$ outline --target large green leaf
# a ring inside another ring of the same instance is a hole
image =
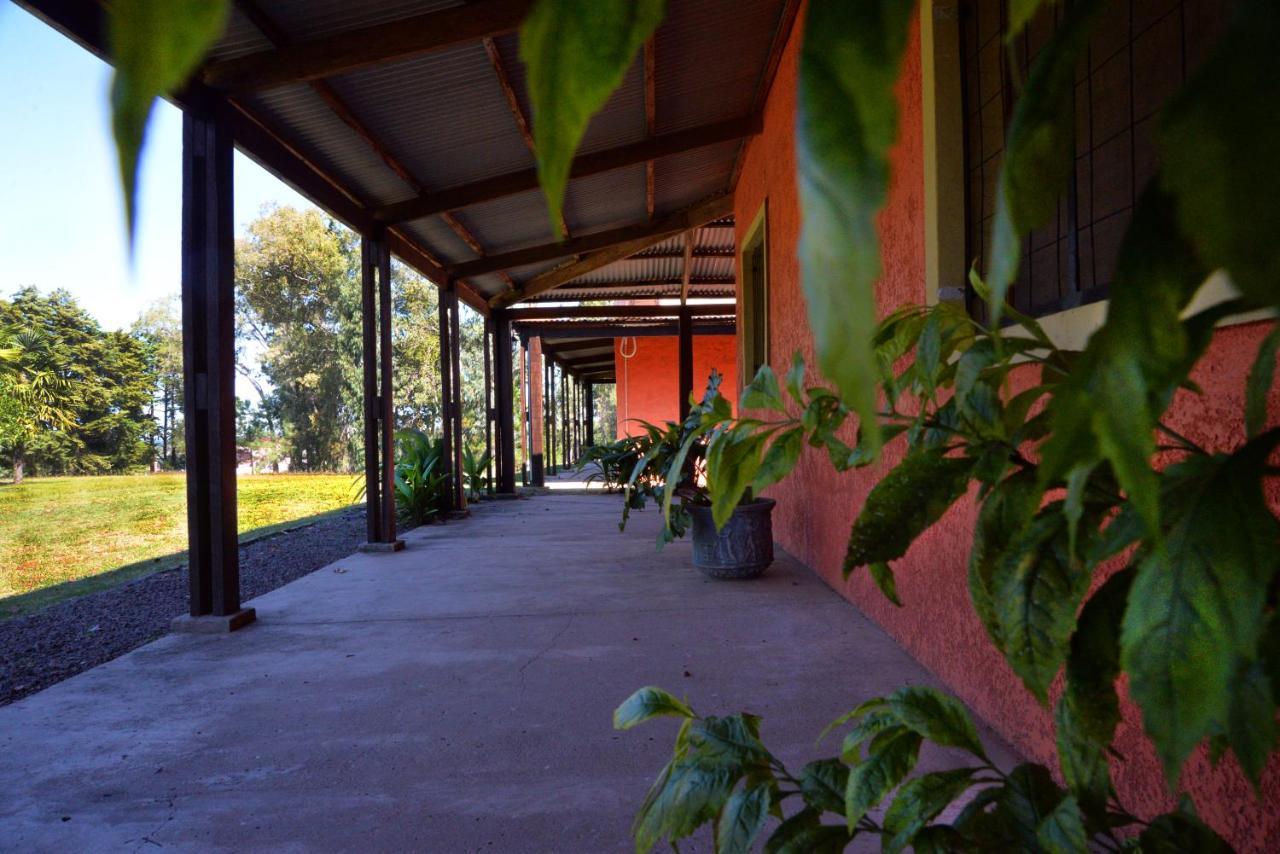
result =
[[[1277,359],[1277,350],[1280,346],[1280,324],[1266,336],[1260,345],[1254,362],[1250,370],[1246,386],[1246,401],[1245,414],[1246,434],[1250,439],[1262,432],[1266,425],[1268,397],[1273,383]]]
[[[765,364],[760,367],[752,381],[744,388],[740,401],[740,410],[745,411],[760,409],[768,409],[785,413],[786,407],[781,395],[781,391],[776,375],[769,365]]]
[[[821,824],[819,814],[806,808],[782,823],[765,843],[764,854],[839,854],[844,851],[851,838],[851,834],[844,827]]]
[[[802,769],[799,778],[801,793],[807,805],[821,812],[843,813],[844,795],[847,787],[849,767],[837,759],[823,759],[811,762]]]
[[[854,767],[849,776],[844,799],[845,813],[848,828],[853,829],[857,823],[912,771],[915,765],[922,739],[919,734],[909,729],[904,728],[888,735],[882,734],[883,742],[877,741],[877,747],[871,751],[866,760]]]
[[[1015,535],[1030,521],[1039,504],[1040,494],[1033,474],[1026,472],[1013,475],[1000,482],[989,494],[980,509],[974,535],[968,570],[968,585],[972,604],[996,647],[1003,650],[1004,642],[996,609],[993,577]]]
[[[874,286],[881,274],[880,243],[875,220],[886,196],[888,184],[888,150],[896,138],[898,121],[895,87],[915,3],[910,0],[831,0],[808,7],[799,71],[797,135],[798,177],[804,220],[800,249],[803,284],[820,367],[834,382],[856,413],[873,456],[879,447],[876,413],[877,365],[872,347],[877,309]]]
[[[1037,839],[1045,854],[1077,854],[1088,851],[1088,841],[1079,806],[1071,796],[1065,796],[1050,813],[1043,818],[1037,828]]]
[[[1111,576],[1089,599],[1081,611],[1070,645],[1066,670],[1066,686],[1055,711],[1058,754],[1063,778],[1080,806],[1092,817],[1101,817],[1112,792],[1107,751],[1120,718],[1119,702],[1115,687],[1120,667],[1120,628],[1134,574],[1133,568],[1125,568]]]
[[[1280,163],[1275,154],[1280,148],[1280,114],[1273,108],[1280,72],[1280,7],[1272,0],[1239,0],[1228,29],[1209,58],[1164,109],[1157,137],[1161,158],[1163,183],[1176,198],[1178,217],[1208,265],[1229,270],[1236,285],[1247,296],[1261,304],[1280,304],[1280,242],[1276,242],[1273,225],[1280,219]]]
[[[1273,698],[1272,687],[1263,661],[1255,660],[1242,662],[1231,683],[1226,732],[1226,739],[1246,775],[1256,788],[1260,787],[1261,775],[1277,743],[1276,704]]]
[[[768,752],[759,738],[759,717],[741,712],[723,717],[711,717],[695,720],[690,732],[690,740],[704,757],[743,765],[768,758]]]
[[[1139,837],[1138,842],[1142,854],[1184,854],[1189,851],[1198,854],[1229,854],[1233,849],[1199,819],[1189,801],[1184,799],[1178,810],[1155,818]]]
[[[520,32],[520,56],[526,67],[528,92],[533,108],[534,132],[539,179],[548,203],[553,231],[560,236],[563,199],[573,158],[590,120],[621,83],[638,49],[652,34],[664,17],[664,0],[537,0]]]
[[[929,740],[945,746],[961,748],[985,760],[986,755],[969,712],[959,700],[929,686],[911,685],[899,689],[889,697],[890,706],[902,723]]]
[[[1081,465],[1087,466],[1100,455],[1108,458],[1118,481],[1150,533],[1159,532],[1158,484],[1150,461],[1155,452],[1154,428],[1156,421],[1193,364],[1201,346],[1198,328],[1181,321],[1181,314],[1205,278],[1205,270],[1173,220],[1171,200],[1153,186],[1143,194],[1121,247],[1105,326],[1091,337],[1085,352],[1050,405],[1053,432],[1042,448],[1041,487],[1048,487]]]
[[[885,833],[881,849],[888,854],[896,854],[906,848],[917,834],[935,817],[971,786],[973,774],[979,769],[961,768],[921,775],[908,781],[901,786],[885,814],[883,825]]]
[[[757,493],[784,478],[794,469],[804,444],[804,431],[802,425],[782,431],[770,445],[752,482],[752,489]]]
[[[940,518],[951,505],[967,491],[972,462],[966,459],[947,456],[942,448],[932,448],[911,453],[879,481],[871,491],[852,528],[843,568],[846,577],[855,568],[873,562],[887,562],[902,557],[916,537]]]
[[[136,219],[137,165],[145,140],[148,121],[156,98],[172,93],[184,84],[209,49],[223,32],[229,3],[225,0],[115,0],[109,6],[109,35],[114,73],[111,90],[112,122],[124,195],[129,240],[132,245]]]
[[[613,713],[613,724],[615,729],[626,730],[657,716],[677,716],[687,718],[693,718],[693,712],[686,704],[660,688],[649,686],[638,690],[625,700]]]
[[[740,424],[713,437],[706,452],[707,479],[712,505],[713,520],[718,530],[726,524],[745,493],[748,486],[754,481],[762,463],[762,451],[769,434],[765,432],[757,432],[747,424]]]
[[[1176,780],[1183,760],[1200,741],[1227,722],[1237,661],[1254,658],[1264,626],[1267,590],[1280,562],[1280,525],[1269,510],[1261,488],[1261,472],[1269,454],[1280,439],[1280,429],[1258,437],[1233,456],[1196,457],[1170,470],[1186,482],[1182,488],[1168,493],[1167,522],[1170,526],[1162,547],[1153,548],[1141,562],[1129,597],[1122,630],[1122,664],[1130,679],[1130,691],[1142,709],[1145,728],[1154,741],[1171,783]]]
[[[725,806],[718,823],[716,838],[717,843],[716,854],[747,854],[768,819],[772,789],[770,783],[761,783],[733,793]]]
[[[723,807],[742,774],[741,769],[728,765],[707,762],[694,756],[672,761],[654,784],[633,825],[632,830],[638,854],[650,851],[664,836],[673,842],[689,835],[701,825],[714,819]]]
[[[1059,501],[1045,508],[1014,539],[996,567],[991,584],[1006,658],[1027,687],[1042,702],[1047,702],[1048,687],[1066,658],[1067,644],[1075,624],[1077,610],[1089,584],[1089,573],[1078,568],[1068,551],[1067,525]]]
[[[1044,225],[1057,209],[1058,201],[1074,167],[1074,114],[1075,70],[1088,45],[1090,22],[1103,4],[1102,0],[1081,0],[1070,5],[1060,26],[1036,58],[1010,123],[999,180],[990,267],[986,282],[989,287],[992,324],[998,324],[1004,310],[1006,291],[1019,270],[1021,239],[1033,229]]]

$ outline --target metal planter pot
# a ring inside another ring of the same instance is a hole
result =
[[[758,498],[748,504],[740,504],[722,530],[716,531],[710,507],[694,505],[689,507],[692,518],[693,563],[707,577],[721,579],[747,579],[760,577],[774,561],[771,514],[776,502],[768,498]]]

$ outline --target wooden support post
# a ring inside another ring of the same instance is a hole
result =
[[[514,411],[513,400],[512,351],[512,336],[508,311],[498,311],[493,314],[495,349],[495,361],[494,368],[497,397],[497,421],[501,464],[498,471],[498,493],[508,495],[515,495]]]
[[[553,361],[547,357],[546,362],[547,386],[547,473],[554,477],[557,473],[556,463],[557,457],[556,402],[555,366]]]
[[[690,405],[689,399],[693,389],[693,352],[692,317],[687,306],[682,305],[679,316],[678,336],[679,410],[679,416],[681,423],[688,416]]]
[[[438,332],[440,347],[441,419],[441,454],[446,487],[444,491],[446,512],[456,509],[452,499],[454,494],[453,483],[457,476],[454,461],[452,437],[452,407],[454,398],[452,388],[453,381],[451,332],[452,326],[449,310],[449,298],[450,286],[447,284],[438,290]]]
[[[216,104],[204,114],[184,111],[182,167],[182,313],[190,596],[190,616],[175,619],[174,628],[229,632],[254,620],[254,610],[240,608],[236,489],[233,171],[232,139],[221,104]]]
[[[381,434],[381,503],[379,544],[395,552],[403,548],[403,542],[397,538],[394,476],[395,458],[394,380],[392,322],[393,309],[391,285],[391,253],[384,233],[379,233],[373,242],[376,249],[378,269],[379,335],[378,349],[380,366],[379,423]]]
[[[531,482],[536,487],[545,486],[544,458],[545,415],[544,392],[545,371],[543,364],[541,341],[538,337],[532,337],[529,346],[529,405],[530,427],[529,455]]]
[[[364,234],[361,241],[362,329],[363,401],[367,543],[372,544],[380,543],[382,534],[379,420],[381,409],[379,400],[377,344],[378,339],[376,274],[378,249],[370,235]]]
[[[594,383],[588,381],[585,385],[585,439],[587,447],[591,447],[595,445],[595,440],[594,423],[595,419],[594,406]]]
[[[452,419],[454,464],[453,469],[455,473],[453,503],[456,511],[465,511],[467,504],[464,465],[463,406],[461,357],[460,305],[455,284],[450,283],[449,294],[451,326],[450,330],[452,383],[453,400],[451,407]]]
[[[485,454],[488,460],[486,467],[486,491],[491,495],[495,490],[494,472],[493,425],[493,393],[491,369],[492,318],[485,318],[483,324],[484,416],[485,422]]]

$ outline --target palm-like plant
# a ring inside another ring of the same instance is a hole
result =
[[[491,452],[478,453],[468,446],[463,449],[463,471],[466,494],[468,500],[479,500],[489,486],[488,468],[491,460]]]
[[[60,356],[39,333],[8,326],[0,329],[0,447],[11,452],[14,482],[19,484],[23,478],[25,450],[32,439],[42,431],[67,428],[74,424],[75,391],[72,383],[59,369]]]
[[[447,482],[447,474],[440,471],[443,461],[441,439],[434,440],[423,431],[416,429],[401,429],[396,432],[397,455],[394,473],[395,498],[399,514],[407,521],[414,524],[426,523],[439,514],[445,505]]]

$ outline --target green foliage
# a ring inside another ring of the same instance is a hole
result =
[[[642,449],[643,439],[627,437],[615,441],[586,447],[576,467],[579,472],[590,470],[586,479],[586,483],[601,482],[608,492],[615,492],[623,489],[634,469],[637,462],[645,454]]]
[[[868,453],[874,458],[879,446],[871,340],[876,312],[874,286],[881,273],[879,240],[875,220],[888,188],[888,152],[897,132],[897,104],[894,89],[914,5],[910,0],[876,0],[872,2],[828,2],[812,4],[808,9],[800,60],[797,129],[798,178],[804,223],[800,246],[803,282],[820,365],[863,421]]]
[[[811,761],[796,775],[761,741],[760,719],[744,713],[721,718],[699,716],[687,705],[658,688],[643,688],[623,703],[614,714],[615,728],[626,729],[664,715],[680,718],[673,756],[649,791],[633,826],[638,852],[646,852],[665,838],[673,845],[703,826],[713,827],[716,852],[747,851],[764,835],[763,851],[841,851],[858,836],[879,836],[882,851],[987,851],[1082,852],[1096,849],[1119,850],[1120,838],[1142,831],[1142,850],[1222,850],[1226,846],[1185,806],[1146,825],[1110,797],[1099,814],[1082,807],[1073,793],[1060,788],[1043,766],[1023,764],[1007,772],[990,761],[967,710],[958,700],[929,686],[906,686],[889,696],[870,698],[827,728],[848,728],[841,756]],[[968,753],[967,766],[911,776],[925,739]],[[949,807],[955,819],[949,824],[936,821]],[[770,833],[769,813],[779,820]],[[839,824],[822,821],[830,813]]]
[[[467,499],[471,501],[478,501],[491,487],[488,475],[488,469],[492,457],[489,451],[479,452],[468,445],[463,448],[463,469],[464,483]]]
[[[14,355],[6,358],[7,369],[0,376],[0,449],[12,457],[15,480],[20,480],[29,464],[43,474],[123,472],[142,465],[150,455],[146,441],[152,425],[144,410],[150,400],[155,377],[147,341],[125,332],[106,331],[63,290],[44,295],[30,287],[16,293],[11,302],[0,301],[0,330],[5,330],[0,346]]]
[[[138,159],[145,140],[146,129],[155,99],[174,92],[182,85],[223,31],[229,8],[228,0],[113,0],[109,7],[109,36],[114,70],[111,92],[113,125],[125,202],[129,238],[132,243],[136,212],[136,178]]]
[[[710,458],[716,439],[731,421],[731,405],[718,391],[723,376],[713,369],[701,402],[691,407],[683,423],[667,422],[662,426],[640,421],[646,434],[619,441],[609,456],[609,464],[627,472],[624,488],[625,498],[620,530],[624,530],[631,510],[644,508],[649,499],[661,503],[664,522],[658,541],[659,548],[684,534],[690,523],[687,504],[711,504],[714,516],[726,519],[742,499],[750,500],[745,488],[759,465],[758,443],[755,463],[744,476],[745,464],[730,468]],[[713,491],[714,503],[708,496],[712,468],[732,471],[737,479],[735,483]],[[733,496],[731,505],[727,503],[729,494]],[[745,429],[741,423],[735,429]]]
[[[445,466],[442,451],[443,439],[433,439],[421,430],[408,428],[396,431],[396,452],[394,472],[394,491],[398,514],[409,524],[418,525],[433,521],[447,504],[448,476],[443,470]]]
[[[546,195],[553,231],[560,236],[563,198],[572,160],[592,115],[601,108],[621,82],[639,47],[648,39],[664,16],[664,0],[538,0],[524,23],[520,37],[520,56],[526,67],[528,90],[534,113],[534,128],[539,179]]]

